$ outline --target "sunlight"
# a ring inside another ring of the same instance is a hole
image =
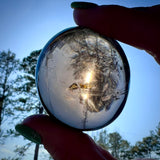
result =
[[[87,72],[85,79],[85,83],[90,83],[92,81],[93,77],[93,71],[88,71],[90,72]]]
[[[82,95],[83,99],[84,100],[88,99],[88,94],[87,93],[83,93]]]

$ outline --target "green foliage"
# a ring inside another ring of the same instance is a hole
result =
[[[108,150],[108,135],[107,135],[107,131],[106,130],[103,130],[99,133],[98,138],[97,140],[95,139],[97,144],[102,147],[104,149]],[[95,138],[96,138],[96,137]]]
[[[1,128],[0,129],[0,137],[4,137],[3,136],[3,132]],[[3,144],[4,142],[5,141],[1,138],[0,139],[0,144]]]
[[[119,157],[124,160],[128,160],[130,157],[130,152],[129,154],[130,147],[130,143],[126,140],[121,139],[120,146],[120,151],[119,149],[120,153]]]
[[[124,155],[125,151],[129,148],[129,143],[125,140],[123,140],[121,136],[118,132],[115,132],[111,133],[108,135],[109,137],[108,145],[110,150],[111,150],[111,153],[115,158],[120,159],[120,157],[125,157]]]
[[[35,74],[35,71],[38,57],[41,51],[42,50],[39,50],[31,52],[31,54],[25,58],[23,60],[21,64],[21,68],[24,72],[33,76],[34,78]],[[33,80],[32,78],[31,80]]]
[[[132,146],[130,151],[131,153],[131,157],[136,158],[143,158],[144,156],[142,151],[141,146],[142,143],[140,142],[136,142],[135,146]]]
[[[155,136],[155,141],[154,139],[155,142],[154,143],[156,144],[155,153],[160,156],[160,121],[155,131],[154,138]]]
[[[0,52],[0,127],[2,122],[4,114],[10,115],[10,114],[12,115],[13,113],[11,109],[9,110],[4,110],[6,109],[8,105],[12,103],[12,98],[13,94],[12,94],[14,90],[13,88],[14,84],[13,78],[13,74],[16,70],[18,68],[19,60],[16,59],[16,55],[10,51],[7,52],[4,51]]]
[[[15,90],[18,96],[17,97],[15,100],[15,110],[21,112],[26,112],[26,110],[28,114],[30,112],[35,113],[39,113],[41,106],[38,96],[35,81],[35,71],[38,57],[41,51],[42,50],[37,50],[39,51],[34,51],[28,56],[24,58],[20,64],[20,69],[19,67],[20,73],[16,79],[16,86],[17,86],[16,90]]]
[[[132,157],[137,158],[154,158],[155,154],[156,156],[160,156],[160,138],[158,134],[158,133],[160,129],[160,125],[158,125],[155,131],[151,131],[149,136],[143,138],[142,141],[138,141],[135,145],[136,146],[132,146],[131,151],[130,150]]]
[[[123,160],[134,159],[144,158],[148,159],[160,157],[160,122],[154,131],[151,131],[149,136],[143,138],[142,141],[138,141],[134,146],[131,146],[129,142],[126,140],[124,140],[118,132],[115,132],[107,134],[106,130],[101,130],[103,131],[99,132],[98,136],[94,137],[94,139],[98,145],[99,145],[103,148],[109,151],[113,156],[119,160]]]
[[[15,150],[14,150],[18,155],[18,156],[22,158],[23,157],[25,156],[25,153],[31,145],[33,143],[30,142],[25,145],[23,146],[18,147],[20,146],[16,146]]]
[[[17,124],[17,118],[18,120],[22,120],[27,116],[37,113],[42,113],[42,109],[38,96],[35,81],[35,71],[38,57],[40,53],[40,49],[39,51],[35,51],[33,52],[28,56],[24,58],[21,62],[17,61],[16,60],[16,65],[14,65],[15,55],[10,52],[6,53],[2,52],[3,54],[2,53],[0,57],[0,61],[4,62],[0,64],[0,71],[4,69],[6,65],[7,67],[5,74],[2,72],[3,74],[2,76],[0,72],[0,77],[4,77],[4,75],[6,75],[6,79],[2,81],[6,83],[4,88],[5,92],[5,101],[10,95],[10,101],[6,101],[11,104],[12,104],[12,107],[7,107],[5,110],[5,115],[10,117],[12,120],[13,125],[15,119]],[[15,150],[14,150],[19,158],[17,159],[22,159],[25,155],[25,153],[31,145],[31,143],[27,143],[26,145],[21,146],[17,146]],[[20,135],[14,131],[16,130],[10,128],[3,133],[2,137],[6,138],[9,137],[16,137]],[[17,74],[13,76],[13,79],[10,83],[8,76],[12,75],[10,74],[16,69],[18,70]],[[4,87],[3,83],[0,81],[1,82],[0,86]],[[0,99],[2,96],[1,92],[0,93]],[[8,89],[13,92],[10,92],[6,89]],[[12,93],[13,94],[8,94],[8,93]],[[0,88],[0,90],[4,91]]]
[[[20,69],[19,67],[20,73],[17,77],[16,84],[17,88],[16,89],[17,96],[15,100],[15,105],[14,109],[19,112],[21,113],[28,114],[28,116],[32,114],[38,113],[42,113],[42,109],[41,104],[38,97],[35,80],[35,73],[37,61],[39,55],[41,51],[42,50],[40,50],[32,52],[29,56],[28,56],[24,58],[20,64]],[[31,144],[30,143],[24,146],[18,147],[17,147],[15,151],[20,157],[24,157],[25,156],[25,152],[27,151]],[[36,145],[35,156],[34,154],[34,159],[38,159],[38,155],[39,145]],[[21,114],[22,117],[19,116],[20,119],[24,119],[23,114]]]
[[[113,156],[118,159],[124,159],[122,160],[128,159],[129,155],[129,152],[128,154],[130,147],[130,146],[129,142],[123,139],[122,139],[121,135],[117,132],[115,132],[107,134],[107,131],[105,130],[103,130],[98,134],[97,139],[95,136],[94,139],[98,145],[105,149],[106,150],[110,151]]]
[[[0,160],[20,160],[20,158],[13,158],[9,157],[7,158],[3,158]]]

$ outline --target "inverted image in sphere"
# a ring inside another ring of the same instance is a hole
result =
[[[91,130],[100,128],[112,122],[121,112],[125,104],[127,98],[129,86],[129,80],[130,74],[128,62],[124,53],[119,44],[113,40],[100,35],[88,29],[79,27],[75,27],[64,31],[54,37],[46,44],[39,57],[36,72],[36,82],[39,95],[42,102],[48,113],[68,125],[75,128],[83,130]]]

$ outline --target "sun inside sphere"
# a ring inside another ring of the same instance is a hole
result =
[[[68,125],[75,128],[83,130],[91,130],[100,128],[112,122],[121,112],[125,104],[128,94],[130,73],[127,59],[120,45],[115,41],[100,35],[86,28],[76,27],[63,31],[55,36],[46,44],[39,57],[36,70],[36,82],[38,91],[41,101],[48,113]]]

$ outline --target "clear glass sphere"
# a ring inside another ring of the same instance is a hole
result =
[[[125,104],[128,94],[130,74],[128,62],[122,49],[116,41],[98,34],[88,29],[79,27],[75,27],[62,31],[51,39],[46,45],[40,54],[36,70],[36,82],[39,95],[42,102],[48,113],[58,119],[62,122],[72,127],[83,130],[91,130],[100,128],[112,122],[121,112]]]

